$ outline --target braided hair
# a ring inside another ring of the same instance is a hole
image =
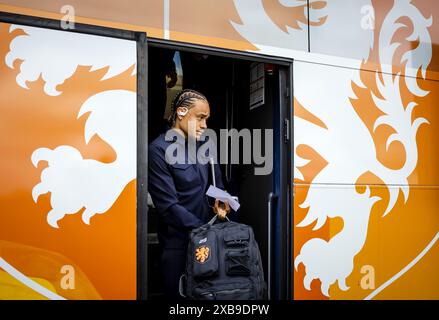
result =
[[[202,100],[207,102],[207,98],[202,94],[197,91],[190,89],[185,89],[178,92],[174,98],[171,104],[171,113],[168,119],[169,125],[174,128],[177,116],[177,107],[185,107],[189,109],[193,107],[196,100]]]

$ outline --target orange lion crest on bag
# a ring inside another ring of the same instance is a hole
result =
[[[195,257],[197,262],[202,263],[206,262],[208,260],[209,256],[209,251],[210,251],[209,247],[205,246],[201,246],[195,249]]]

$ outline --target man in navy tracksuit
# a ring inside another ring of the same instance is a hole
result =
[[[161,269],[164,278],[165,292],[166,296],[172,299],[179,298],[178,286],[180,277],[185,271],[186,254],[190,230],[206,223],[217,213],[222,220],[231,209],[227,203],[223,208],[216,202],[212,209],[209,205],[206,193],[208,186],[212,183],[210,167],[209,163],[200,163],[194,159],[189,162],[188,137],[194,137],[196,142],[196,152],[201,145],[199,139],[207,126],[206,122],[210,114],[210,109],[206,98],[199,92],[192,90],[183,90],[176,95],[172,104],[172,112],[169,120],[173,131],[173,135],[183,139],[174,139],[166,142],[165,134],[160,135],[149,146],[148,189],[159,216],[158,238],[162,248]],[[185,158],[171,164],[166,155],[166,151],[171,145],[184,148],[185,152]],[[215,163],[215,180],[217,188],[224,189],[219,165]]]

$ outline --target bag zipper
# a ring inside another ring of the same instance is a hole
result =
[[[215,297],[219,294],[232,294],[238,292],[249,292],[250,290],[250,288],[241,288],[243,289],[238,289],[222,290],[211,292],[202,293],[201,296],[204,296]]]

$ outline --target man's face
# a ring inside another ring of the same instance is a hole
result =
[[[188,110],[187,114],[180,119],[179,124],[180,129],[189,137],[195,137],[198,141],[206,128],[207,130],[207,120],[210,115],[210,109],[209,105],[206,101],[200,100],[196,100],[193,107]]]

